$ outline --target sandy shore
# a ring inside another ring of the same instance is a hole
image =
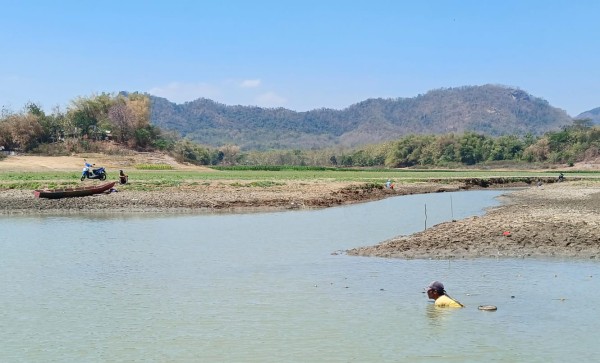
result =
[[[408,236],[400,236],[373,246],[356,248],[346,252],[351,255],[414,259],[448,259],[485,257],[490,258],[563,257],[589,259],[600,259],[600,185],[596,183],[574,182],[550,184],[542,187],[531,187],[509,193],[502,197],[503,205],[489,210],[484,216],[439,224],[424,231]]]

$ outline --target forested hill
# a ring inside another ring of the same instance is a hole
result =
[[[471,131],[492,136],[511,134],[523,135],[530,132],[536,136],[572,123],[572,119],[563,110],[550,106],[547,101],[533,96],[521,90],[497,85],[485,85],[433,90],[413,98],[381,99],[369,99],[342,110],[318,109],[305,112],[297,112],[282,108],[265,108],[245,106],[228,106],[206,99],[200,99],[182,104],[175,104],[163,98],[151,96],[151,122],[164,129],[178,131],[184,136],[205,145],[216,146],[235,144],[246,150],[323,148],[338,145],[355,146],[395,139],[408,134],[438,134]]]
[[[575,118],[580,119],[588,119],[592,120],[592,123],[596,125],[600,125],[600,107],[593,109],[582,113]]]

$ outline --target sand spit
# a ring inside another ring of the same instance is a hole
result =
[[[411,259],[451,259],[484,257],[489,258],[564,257],[590,259],[600,258],[600,186],[596,183],[574,182],[549,184],[542,187],[529,187],[522,190],[511,192],[502,197],[504,204],[488,211],[484,216],[467,218],[463,220],[438,224],[424,231],[408,236],[400,236],[373,246],[356,248],[346,252],[350,255],[370,256]]]

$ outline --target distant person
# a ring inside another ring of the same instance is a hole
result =
[[[459,302],[447,295],[444,286],[441,282],[437,281],[433,281],[427,288],[427,294],[429,299],[435,300],[435,307],[454,307],[459,308],[464,306]]]
[[[127,184],[128,182],[128,175],[123,172],[123,170],[120,170],[119,172],[119,176],[120,184]]]
[[[390,179],[388,179],[385,185],[386,189],[392,189],[394,188],[394,184],[392,183]]]

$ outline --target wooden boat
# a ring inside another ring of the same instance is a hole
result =
[[[40,198],[45,198],[54,199],[70,197],[79,197],[92,195],[101,193],[106,191],[110,189],[114,186],[116,182],[111,182],[100,185],[97,185],[81,187],[71,188],[51,189],[41,190],[35,190],[34,193],[35,197]]]

